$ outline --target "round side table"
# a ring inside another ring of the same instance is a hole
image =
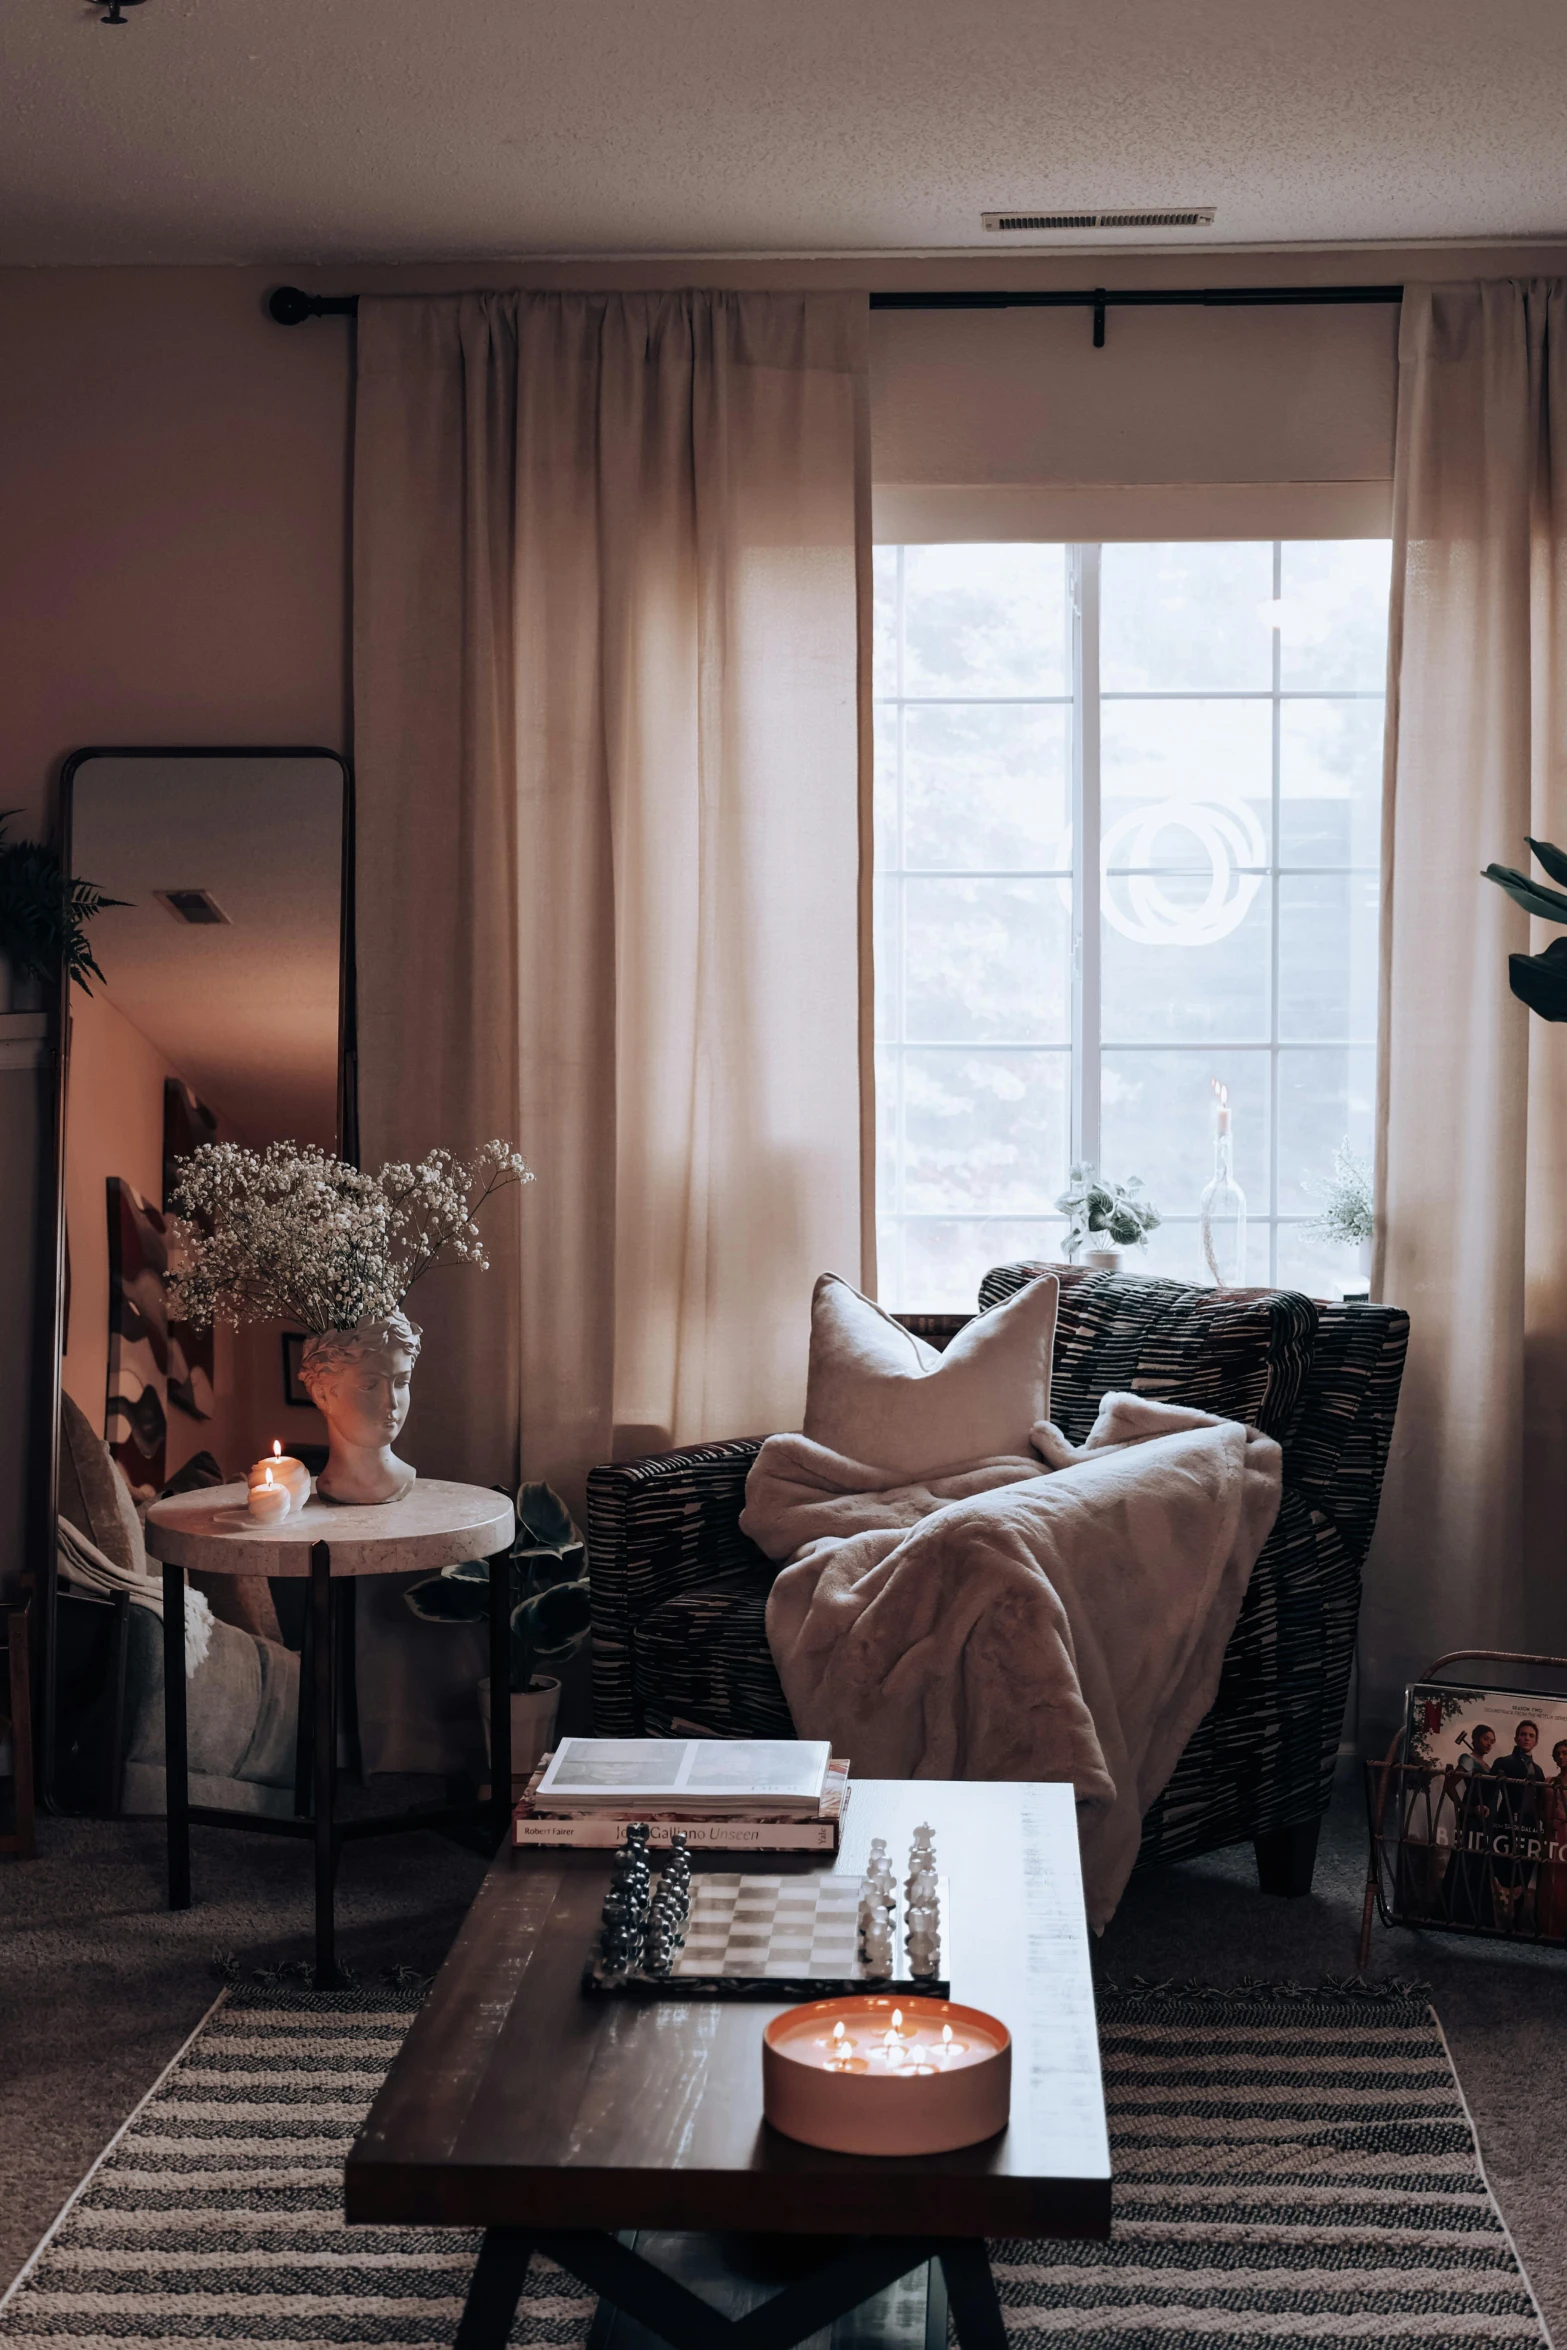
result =
[[[513,1506],[505,1495],[489,1489],[420,1478],[404,1500],[376,1507],[339,1507],[315,1497],[278,1523],[262,1527],[247,1513],[247,1486],[237,1483],[157,1501],[147,1512],[146,1548],[163,1565],[166,1790],[170,1907],[191,1906],[190,1823],[311,1838],[315,1851],[315,1975],[318,1989],[336,1987],[333,1888],[341,1843],[357,1837],[487,1822],[502,1840],[509,1826],[511,1775],[510,1707],[492,1707],[491,1797],[481,1801],[338,1822],[335,1816],[337,1737],[337,1628],[333,1586],[359,1576],[432,1571],[480,1555],[490,1562],[490,1672],[492,1692],[509,1688]],[[189,1802],[183,1592],[187,1568],[231,1575],[309,1578],[310,1590],[299,1700],[299,1760],[294,1818],[277,1819]]]

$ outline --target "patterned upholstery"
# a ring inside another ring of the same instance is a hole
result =
[[[1086,1436],[1103,1393],[1114,1387],[1189,1403],[1266,1428],[1285,1448],[1285,1497],[1228,1646],[1218,1696],[1144,1824],[1142,1863],[1170,1860],[1315,1819],[1328,1802],[1353,1648],[1362,1562],[1372,1534],[1407,1342],[1407,1316],[1392,1308],[1320,1305],[1287,1291],[1216,1292],[1150,1279],[1051,1266],[1061,1281],[1051,1414],[1074,1442]],[[594,1472],[588,1482],[596,1726],[602,1734],[787,1735],[790,1719],[765,1640],[765,1605],[774,1569],[738,1530],[746,1475],[760,1439],[705,1446]],[[993,1269],[980,1290],[983,1311],[1047,1268],[1025,1263]],[[900,1317],[931,1344],[944,1347],[968,1316]]]

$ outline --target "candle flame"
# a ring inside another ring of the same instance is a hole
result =
[[[942,2035],[944,2043],[951,2043],[954,2037],[951,2024],[944,2024]]]
[[[1220,1107],[1226,1106],[1228,1102],[1228,1092],[1227,1085],[1215,1078],[1210,1080],[1211,1087]]]
[[[274,1489],[274,1479],[272,1467],[268,1465],[265,1471],[264,1482],[265,1489]]]
[[[845,2036],[845,2027],[843,2021],[839,2020],[835,2023],[832,2036],[835,2043],[841,2043]]]
[[[894,2008],[892,2016],[891,2030],[894,2034],[901,2033],[903,2022],[902,2010]]]
[[[282,1449],[280,1440],[275,1439],[273,1445],[273,1452],[274,1458],[280,1459],[282,1456]]]

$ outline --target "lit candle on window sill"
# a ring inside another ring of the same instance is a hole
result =
[[[248,1512],[251,1518],[263,1524],[274,1524],[286,1516],[291,1508],[291,1496],[286,1487],[274,1481],[270,1462],[266,1467],[263,1481],[250,1487],[248,1499]]]
[[[268,1481],[285,1489],[294,1508],[302,1508],[310,1497],[312,1483],[309,1471],[297,1458],[283,1454],[280,1440],[274,1440],[272,1455],[256,1462],[248,1473],[248,1485],[253,1491]]]
[[[1009,2116],[1011,2043],[1004,2023],[970,2008],[908,1994],[899,1999],[849,1994],[793,2008],[771,2019],[763,2034],[764,2111],[771,2126],[807,2144],[853,2154],[890,2155],[940,2152],[979,2142],[1005,2128]]]

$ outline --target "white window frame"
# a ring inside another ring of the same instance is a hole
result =
[[[1376,869],[1357,865],[1280,864],[1282,711],[1285,701],[1384,700],[1383,688],[1284,688],[1280,628],[1272,628],[1270,683],[1266,688],[1104,691],[1100,684],[1102,542],[1065,545],[1071,630],[1069,691],[1061,695],[976,696],[904,694],[904,543],[897,544],[898,625],[894,693],[874,695],[879,709],[896,706],[900,878],[908,871],[902,862],[903,712],[922,703],[1007,702],[1068,708],[1071,721],[1073,873],[1028,869],[994,876],[964,867],[953,878],[1063,879],[1072,881],[1070,1042],[1026,1049],[1070,1054],[1070,1143],[1072,1160],[1100,1166],[1103,1063],[1106,1052],[1267,1056],[1268,1176],[1266,1203],[1250,1202],[1253,1233],[1267,1231],[1266,1267],[1253,1263],[1249,1276],[1276,1285],[1279,1230],[1307,1222],[1306,1211],[1279,1213],[1280,1054],[1316,1050],[1374,1050],[1375,1037],[1280,1037],[1280,880],[1321,875],[1346,880]],[[1101,929],[1101,877],[1101,711],[1106,701],[1268,701],[1270,708],[1271,759],[1269,863],[1243,869],[1264,879],[1271,899],[1269,1019],[1266,1040],[1211,1038],[1188,1044],[1163,1038],[1121,1039],[1107,1047],[1102,1036]],[[897,1223],[1026,1223],[1050,1220],[1048,1210],[905,1210],[902,1202],[903,1106],[901,1066],[897,1110],[897,1194],[884,1211]],[[899,889],[896,934],[896,1030],[877,1040],[902,1052],[910,1046],[902,1028],[905,996],[903,894]],[[1017,1051],[1016,1042],[994,1039],[951,1044],[920,1042],[919,1051]],[[1273,601],[1282,594],[1283,538],[1271,542]],[[1197,1224],[1196,1209],[1170,1213],[1171,1225]]]

